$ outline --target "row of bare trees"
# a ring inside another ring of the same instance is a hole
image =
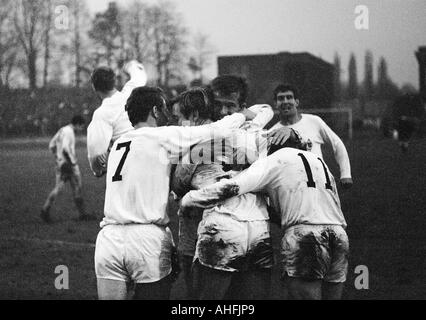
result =
[[[344,84],[341,79],[342,69],[340,56],[336,53],[334,60],[334,71],[335,69],[334,79],[335,97],[337,100],[362,98],[367,101],[375,99],[384,100],[389,99],[393,99],[401,93],[397,85],[393,82],[388,73],[387,63],[384,57],[381,57],[377,66],[377,81],[374,80],[374,63],[373,54],[369,49],[365,55],[364,65],[365,63],[364,76],[362,83],[359,83],[358,76],[356,56],[352,53],[350,57],[347,71],[348,79],[347,84]]]
[[[71,85],[79,87],[88,80],[89,75],[95,66],[103,64],[118,68],[128,59],[137,59],[144,62],[151,71],[153,83],[167,87],[173,81],[182,82],[190,70],[192,77],[203,80],[203,71],[210,65],[214,50],[207,37],[200,33],[191,35],[176,7],[171,2],[163,1],[152,5],[141,0],[128,1],[124,7],[112,1],[106,10],[92,15],[88,8],[85,0],[0,0],[0,87],[27,86],[32,90],[40,86],[59,85]]]

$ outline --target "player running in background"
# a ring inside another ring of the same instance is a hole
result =
[[[279,149],[269,157],[257,161],[250,168],[231,180],[223,180],[211,186],[187,194],[182,201],[182,209],[184,213],[187,207],[211,208],[231,197],[256,192],[266,192],[270,198],[274,207],[281,215],[284,236],[282,240],[283,270],[283,276],[287,281],[290,298],[295,299],[341,299],[348,272],[349,241],[345,230],[347,225],[341,209],[340,202],[335,181],[324,161],[316,154],[291,148]]]
[[[142,87],[134,90],[127,101],[126,108],[130,120],[135,129],[124,135],[116,141],[111,150],[107,172],[107,186],[104,211],[105,217],[101,225],[102,229],[98,236],[95,255],[95,266],[98,283],[99,299],[127,299],[127,285],[132,282],[136,284],[134,299],[151,299],[158,300],[169,299],[172,280],[172,259],[174,247],[171,231],[167,227],[169,220],[166,211],[170,190],[170,177],[173,163],[178,163],[180,157],[185,155],[193,145],[210,140],[214,137],[226,137],[232,133],[229,129],[241,127],[247,117],[242,114],[234,115],[214,124],[198,127],[164,127],[169,123],[166,98],[159,88]]]
[[[394,120],[398,134],[397,135],[399,143],[402,153],[407,153],[409,148],[410,141],[415,133],[418,129],[425,113],[425,107],[423,103],[422,99],[420,95],[411,94],[407,93],[402,96],[398,97],[395,101],[392,107],[393,114]]]
[[[80,116],[74,116],[70,124],[60,129],[50,142],[49,147],[50,151],[55,155],[56,161],[56,183],[55,187],[48,197],[42,209],[41,216],[42,220],[47,223],[52,222],[50,214],[50,210],[57,197],[64,187],[66,182],[70,182],[73,191],[74,201],[79,212],[79,220],[95,220],[96,216],[88,215],[85,210],[84,201],[82,197],[82,182],[80,170],[77,162],[77,158],[75,154],[75,132],[82,132],[85,125],[85,120]]]
[[[93,88],[102,101],[101,105],[95,112],[87,131],[87,143],[88,155],[90,166],[95,176],[100,177],[106,173],[106,163],[110,146],[122,135],[134,129],[133,128],[125,111],[125,104],[133,89],[139,87],[145,86],[147,82],[147,75],[145,71],[144,66],[136,61],[131,61],[124,66],[123,71],[130,76],[130,80],[125,84],[121,92],[116,89],[116,76],[113,70],[107,67],[100,67],[94,70],[91,79]]]
[[[340,170],[340,179],[341,185],[345,188],[350,188],[353,184],[350,161],[346,147],[342,141],[320,117],[313,115],[299,113],[298,108],[300,104],[299,96],[297,88],[290,85],[279,85],[274,92],[274,98],[276,106],[280,113],[280,117],[279,122],[272,126],[271,132],[274,136],[274,131],[286,127],[297,130],[304,139],[309,139],[312,143],[312,152],[322,157],[322,145],[327,144],[331,146],[333,150],[335,159],[339,166]],[[279,134],[271,142],[276,143],[281,138]]]

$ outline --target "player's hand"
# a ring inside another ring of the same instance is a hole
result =
[[[145,68],[143,64],[135,60],[133,60],[129,62],[123,67],[123,70],[131,79],[136,78],[140,78],[141,84],[142,86],[146,85],[148,79]]]
[[[271,144],[274,145],[284,145],[289,139],[294,138],[292,139],[297,139],[293,130],[289,128],[284,127],[282,128],[276,129],[267,133],[264,134],[264,137],[267,137]]]
[[[225,200],[233,197],[238,196],[240,189],[238,185],[234,184],[227,184],[219,191],[218,196],[219,199],[224,201]]]
[[[351,187],[352,189],[353,183],[353,179],[351,178],[342,178],[340,181],[341,186],[346,190],[350,189]]]
[[[253,112],[246,108],[244,108],[239,112],[242,114],[246,117],[246,121],[251,121],[255,119],[257,115]]]
[[[97,171],[99,172],[94,172],[94,176],[97,178],[101,178],[106,175],[107,172],[105,171]]]

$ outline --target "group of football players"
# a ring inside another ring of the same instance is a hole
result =
[[[116,74],[108,67],[97,68],[92,75],[93,88],[102,101],[87,130],[87,143],[90,166],[95,176],[106,177],[104,216],[96,244],[95,263],[99,299],[128,299],[130,286],[134,300],[169,300],[172,286],[179,272],[183,271],[188,299],[212,300],[235,299],[257,300],[269,298],[275,260],[271,235],[271,223],[278,223],[282,231],[280,264],[290,299],[341,299],[348,270],[349,241],[346,232],[346,222],[341,209],[336,181],[322,157],[321,145],[327,144],[331,146],[340,169],[340,184],[344,189],[352,186],[351,168],[347,151],[342,141],[318,116],[299,113],[300,96],[296,87],[280,84],[273,93],[275,109],[266,104],[247,106],[248,85],[242,77],[231,75],[218,76],[209,86],[190,89],[170,101],[161,88],[147,86],[147,76],[143,65],[134,60],[123,67],[130,79],[119,92],[116,88]],[[73,148],[56,147],[57,137],[51,144],[58,161],[58,186],[79,174]],[[178,205],[179,234],[177,249],[170,228],[171,201]],[[81,212],[81,219],[93,218],[85,213],[81,196],[76,194],[76,203]],[[49,210],[52,200],[42,210],[42,218],[49,222]],[[72,129],[82,125],[82,121],[73,119]],[[75,185],[82,187],[80,178]],[[71,164],[67,169],[64,163]]]

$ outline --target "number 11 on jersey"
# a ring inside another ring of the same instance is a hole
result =
[[[306,157],[301,153],[297,155],[302,159],[308,179],[308,183],[307,183],[309,188],[316,188],[316,184],[313,178],[311,167]],[[321,158],[317,158],[321,163],[323,167],[326,179],[326,183],[325,185],[326,189],[333,191],[330,178],[329,173],[326,166],[324,162]]]

